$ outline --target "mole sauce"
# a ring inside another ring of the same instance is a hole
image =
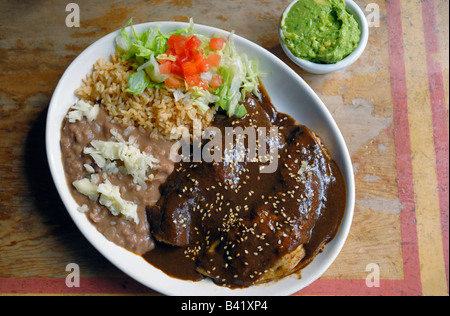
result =
[[[278,167],[274,173],[260,173],[261,162],[245,161],[237,162],[224,156],[222,162],[178,162],[172,174],[160,188],[161,196],[155,206],[147,207],[147,218],[156,241],[155,249],[143,255],[144,259],[173,277],[190,280],[200,280],[206,276],[211,278],[215,283],[231,287],[245,287],[285,276],[287,272],[274,267],[295,263],[288,274],[298,271],[310,262],[314,257],[336,234],[344,214],[346,203],[346,189],[343,176],[338,166],[332,159],[318,137],[306,127],[298,124],[289,116],[276,111],[264,92],[261,101],[249,93],[244,103],[248,112],[243,118],[228,117],[217,114],[213,125],[224,133],[226,127],[278,127],[277,147],[278,151]],[[273,272],[270,278],[265,277],[269,271]]]

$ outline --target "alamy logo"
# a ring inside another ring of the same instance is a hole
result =
[[[66,12],[70,12],[66,17],[65,22],[66,26],[70,28],[75,27],[80,27],[80,9],[78,4],[74,3],[69,3],[68,5],[67,3],[65,10]]]
[[[80,287],[80,269],[78,264],[74,263],[69,263],[68,265],[67,263],[65,270],[66,272],[70,272],[66,277],[65,282],[66,286],[70,288],[75,287]]]
[[[271,126],[268,131],[266,127],[246,127],[245,129],[239,126],[235,127],[225,127],[225,136],[220,128],[212,126],[202,130],[201,122],[198,120],[194,120],[193,125],[193,133],[191,134],[186,126],[180,127],[172,129],[171,138],[179,140],[171,147],[171,160],[175,162],[221,162],[244,162],[244,161],[261,163],[260,168],[260,173],[272,173],[276,171],[278,167],[278,149],[280,145],[278,130],[277,126]]]
[[[374,287],[380,287],[380,268],[378,264],[374,263],[370,263],[366,265],[366,272],[370,272],[369,273],[366,278],[365,282],[367,287],[371,288]]]

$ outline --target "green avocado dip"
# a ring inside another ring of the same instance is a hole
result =
[[[360,40],[361,33],[358,23],[352,15],[346,11],[346,6],[344,0],[298,0],[282,17],[281,25],[284,37],[283,41],[292,53],[297,57],[318,63],[324,63],[328,64],[335,63],[341,60],[351,53],[357,46]]]

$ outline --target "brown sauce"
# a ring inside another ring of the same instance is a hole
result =
[[[161,196],[156,205],[147,208],[147,217],[155,243],[155,249],[143,255],[144,259],[173,277],[190,280],[199,280],[208,275],[217,284],[233,287],[244,287],[264,281],[276,279],[299,270],[309,263],[325,244],[332,240],[338,231],[346,206],[346,188],[343,176],[338,166],[331,158],[317,136],[304,126],[296,124],[292,118],[276,111],[267,95],[263,93],[262,101],[258,101],[254,96],[248,95],[245,102],[248,114],[240,119],[217,115],[213,125],[225,134],[225,127],[232,127],[278,127],[278,167],[273,173],[260,173],[260,166],[268,163],[246,161],[237,162],[224,155],[222,162],[181,162],[176,164],[173,172],[160,188]],[[273,269],[281,263],[288,269]],[[250,149],[246,139],[246,150]]]

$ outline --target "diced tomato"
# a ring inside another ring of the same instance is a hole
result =
[[[185,62],[190,61],[189,55],[188,57],[185,53],[184,51],[183,53],[179,54],[177,58],[177,62],[180,66],[181,67]]]
[[[222,38],[212,38],[210,41],[210,45],[211,49],[216,50],[222,50],[226,42],[226,40]]]
[[[203,59],[199,59],[195,62],[198,72],[201,73],[207,72],[209,71],[211,67],[207,60],[202,58]]]
[[[175,44],[179,42],[185,42],[185,36],[181,35],[171,35],[167,42],[167,45],[170,47],[175,47]]]
[[[177,55],[187,55],[186,52],[185,48],[185,44],[184,40],[183,42],[179,41],[181,42],[175,42],[174,44],[174,48]]]
[[[197,74],[193,74],[195,75],[185,76],[185,80],[188,86],[190,87],[199,86],[200,82],[200,76]]]
[[[213,67],[218,67],[219,64],[221,59],[221,56],[216,53],[212,52],[208,55],[207,59],[208,63]]]
[[[183,85],[183,81],[175,76],[171,75],[173,76],[168,77],[165,81],[165,86],[170,89],[176,89],[182,86]]]
[[[223,82],[223,77],[220,75],[213,75],[210,83],[211,87],[216,88],[221,86]]]
[[[171,56],[176,56],[176,54],[175,50],[171,47],[169,47],[166,52],[166,55]]]
[[[179,76],[183,76],[183,70],[181,66],[178,62],[174,62],[173,64],[172,62],[171,69],[171,73]]]
[[[188,61],[182,64],[183,73],[185,77],[187,77],[198,74],[198,71],[196,66],[194,62]]]
[[[203,60],[204,58],[204,51],[202,50],[199,50],[195,51],[195,52],[191,54],[191,60],[194,60],[192,61],[197,62],[199,60]]]
[[[200,79],[199,85],[202,89],[207,90],[209,89],[209,85],[207,81],[203,79]]]
[[[207,90],[211,84],[212,87],[217,87],[221,85],[223,80],[220,75],[213,76],[210,85],[207,81],[200,78],[200,73],[204,73],[210,71],[211,67],[218,67],[221,59],[220,55],[211,51],[206,59],[205,54],[201,48],[202,42],[196,35],[187,36],[179,35],[171,35],[167,43],[168,47],[166,54],[177,57],[175,61],[164,60],[158,60],[161,74],[172,74],[165,82],[168,88],[177,88],[184,84],[183,78],[189,87],[197,86]],[[209,44],[213,50],[222,50],[227,40],[221,38],[212,38]]]
[[[192,53],[193,53],[201,46],[202,42],[197,36],[193,35],[186,39],[186,49]]]
[[[185,36],[181,35],[171,35],[167,43],[168,47],[169,45],[169,49],[172,48],[175,53],[174,55],[180,55],[185,49],[186,44],[186,40]]]
[[[164,61],[159,65],[159,70],[161,75],[162,74],[166,75],[171,73],[172,66],[172,62],[170,61]]]

